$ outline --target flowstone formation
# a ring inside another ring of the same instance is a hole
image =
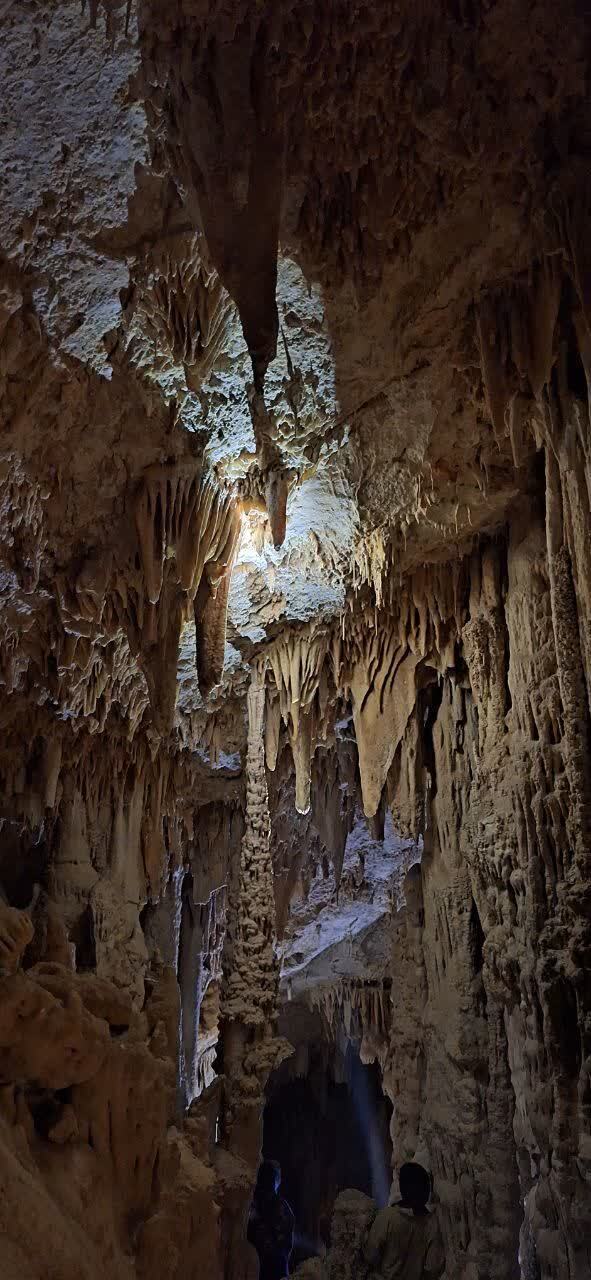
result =
[[[391,1106],[392,1162],[415,1156],[432,1170],[448,1280],[584,1280],[591,1271],[591,558],[590,19],[577,0],[316,3],[183,0],[32,0],[3,7],[0,23],[2,193],[0,203],[0,1273],[9,1280],[112,1276],[122,1280],[254,1280],[257,1264],[244,1232],[261,1145],[263,1108],[282,1078],[305,1081],[313,1059],[335,1060],[348,1046],[374,1066]],[[350,1203],[357,1258],[365,1200],[339,1200],[329,1273],[341,1267]]]

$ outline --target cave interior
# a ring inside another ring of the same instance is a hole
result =
[[[443,1243],[443,1280],[590,1280],[591,1255],[591,31],[588,4],[570,0],[82,0],[7,0],[0,13],[0,1274],[6,1280],[257,1280],[260,1263],[246,1234],[261,1157],[279,1161],[296,1224],[291,1269],[301,1280],[377,1280],[365,1247],[376,1213],[398,1197],[400,1165],[419,1162],[430,1175],[430,1221]]]

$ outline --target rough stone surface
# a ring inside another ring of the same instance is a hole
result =
[[[591,552],[591,399],[589,17],[578,0],[447,0],[443,3],[216,0],[26,0],[1,11],[0,201],[0,1272],[9,1279],[250,1280],[257,1266],[243,1236],[259,1151],[266,1080],[286,1053],[292,1001],[311,1007],[325,1041],[352,1041],[379,1068],[391,1103],[394,1162],[416,1155],[432,1170],[449,1280],[586,1280],[591,1270]],[[340,1202],[330,1276],[361,1266],[362,1202]]]

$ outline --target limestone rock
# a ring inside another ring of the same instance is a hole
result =
[[[25,913],[10,907],[5,902],[0,902],[0,975],[4,977],[15,973],[18,968],[25,950],[33,937],[34,930],[30,917]]]
[[[245,1240],[268,1076],[287,1067],[289,1010],[302,1007],[324,1049],[338,1040],[375,1064],[391,1103],[393,1162],[419,1154],[432,1171],[449,1277],[459,1280],[586,1280],[591,1271],[591,1059],[588,967],[591,957],[591,217],[588,17],[576,0],[314,3],[205,0],[36,0],[1,7],[0,266],[0,1274],[6,1278],[236,1280],[257,1270]],[[332,1250],[307,1273],[364,1276],[359,1244],[371,1205],[351,1191],[337,1202]],[[292,1070],[306,1072],[311,1056],[302,1040]]]
[[[64,1089],[89,1079],[96,1074],[105,1061],[109,1047],[108,1024],[86,1011],[74,982],[60,984],[58,997],[23,973],[2,979],[2,995],[0,1015],[0,1075],[3,1081],[24,1084],[32,1082],[51,1089]],[[45,1033],[39,1037],[40,1022]]]

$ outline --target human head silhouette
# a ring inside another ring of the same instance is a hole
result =
[[[265,1198],[277,1193],[281,1183],[281,1168],[278,1162],[274,1160],[264,1160],[259,1169],[256,1188],[256,1195],[260,1197]]]
[[[400,1167],[399,1178],[400,1190],[403,1202],[414,1209],[419,1211],[425,1208],[429,1199],[431,1191],[430,1178],[423,1166],[415,1162],[407,1162]]]

